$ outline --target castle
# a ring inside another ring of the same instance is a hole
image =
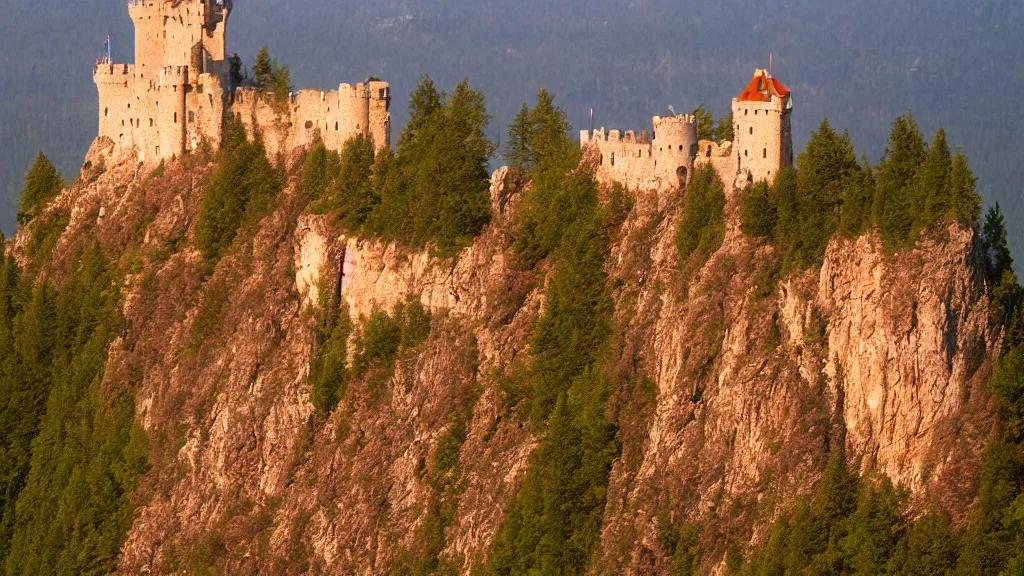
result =
[[[734,142],[698,141],[696,118],[692,115],[678,115],[666,118],[653,117],[653,134],[614,130],[580,131],[581,146],[595,148],[599,154],[598,179],[603,182],[618,182],[629,188],[668,190],[685,187],[696,168],[711,164],[731,191],[757,181],[771,181],[781,168],[793,166],[793,153],[791,119],[793,100],[790,90],[765,70],[757,69],[749,84],[732,103]]]
[[[390,88],[386,82],[368,81],[354,85],[342,84],[337,91],[304,90],[291,94],[285,103],[275,103],[271,96],[259,93],[255,88],[231,86],[231,66],[225,55],[226,29],[231,9],[231,0],[129,0],[128,9],[135,28],[135,64],[114,64],[109,55],[95,64],[94,77],[99,95],[99,136],[111,139],[119,149],[136,149],[142,163],[154,163],[196,150],[205,142],[219,147],[225,109],[242,119],[250,133],[261,132],[269,155],[286,154],[311,142],[318,131],[327,147],[339,150],[346,141],[357,134],[373,138],[377,150],[390,144]]]

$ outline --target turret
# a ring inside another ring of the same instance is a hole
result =
[[[693,167],[698,145],[696,121],[694,115],[678,115],[666,118],[653,117],[654,136],[653,145],[654,154],[657,161],[656,172],[663,182],[685,187],[693,171]]]
[[[733,154],[737,157],[737,182],[772,181],[780,169],[793,166],[793,153],[791,119],[793,100],[789,89],[764,70],[758,68],[749,84],[733,102],[734,136]]]

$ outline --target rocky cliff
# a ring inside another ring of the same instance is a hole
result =
[[[123,574],[175,573],[205,565],[220,574],[381,574],[422,547],[417,531],[429,518],[433,492],[425,469],[462,412],[470,414],[458,457],[461,473],[454,521],[446,528],[443,554],[465,573],[484,559],[537,441],[524,419],[503,401],[501,381],[529,359],[530,335],[543,303],[548,268],[522,271],[513,264],[509,227],[521,189],[501,169],[492,178],[493,223],[456,259],[444,260],[343,234],[328,217],[309,213],[293,176],[270,215],[248,227],[214,268],[194,248],[194,223],[213,164],[198,155],[170,164],[159,174],[141,173],[134,159],[99,141],[91,151],[81,178],[48,207],[49,213],[67,211],[69,223],[41,264],[40,275],[59,284],[87,244],[96,241],[125,270],[124,331],[110,348],[105,380],[136,383],[136,412],[150,439],[150,468],[134,498],[138,510],[119,563]],[[999,334],[990,329],[989,300],[973,231],[950,226],[902,253],[886,254],[874,237],[832,241],[821,268],[775,280],[768,271],[777,255],[740,233],[732,206],[724,245],[698,270],[680,270],[673,239],[682,198],[637,192],[627,218],[614,233],[608,264],[615,306],[614,360],[608,368],[616,387],[607,409],[621,446],[608,487],[599,570],[608,573],[664,573],[667,561],[658,539],[658,515],[701,523],[708,566],[720,563],[727,543],[758,541],[766,525],[819,478],[829,449],[840,444],[863,471],[878,471],[912,490],[918,502],[934,499],[960,519],[969,511],[981,450],[996,419],[984,387]],[[355,322],[415,298],[432,315],[427,340],[402,354],[383,382],[372,374],[352,382],[339,408],[325,422],[315,417],[307,376],[317,344],[314,329],[341,280],[341,305]],[[42,217],[19,232],[14,248],[25,263]]]

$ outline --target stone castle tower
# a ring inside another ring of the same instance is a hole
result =
[[[793,100],[789,89],[763,69],[758,69],[748,85],[732,103],[734,130],[733,152],[736,158],[738,178],[747,182],[772,181],[781,168],[793,165],[793,152],[791,118]]]
[[[226,57],[226,29],[231,8],[231,0],[129,0],[128,10],[135,27],[135,64],[118,64],[105,57],[94,66],[94,77],[99,93],[99,136],[110,138],[119,149],[136,149],[141,163],[154,163],[196,150],[204,141],[215,147],[219,146],[225,109],[242,118],[252,133],[259,131],[266,141],[269,155],[286,154],[311,142],[317,130],[328,147],[339,150],[347,139],[360,134],[374,139],[377,149],[390,144],[390,91],[387,82],[369,81],[352,86],[343,83],[338,91],[303,90],[292,94],[283,106],[252,88],[240,88],[230,97],[230,64]]]
[[[732,103],[735,142],[698,141],[696,119],[691,115],[679,115],[667,118],[653,117],[653,137],[645,131],[638,135],[632,131],[612,130],[606,134],[604,128],[580,133],[581,147],[595,147],[600,156],[597,174],[599,181],[621,183],[628,188],[667,191],[685,187],[694,169],[711,164],[718,173],[729,193],[757,181],[772,181],[780,169],[793,164],[791,117],[793,102],[789,89],[764,70],[757,69],[750,83]]]

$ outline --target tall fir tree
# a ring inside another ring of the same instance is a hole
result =
[[[914,221],[911,187],[918,169],[924,161],[927,153],[926,146],[912,113],[908,112],[894,120],[883,160],[878,168],[878,184],[874,208],[875,221],[880,225],[883,240],[891,249],[904,245],[910,236]]]
[[[24,225],[36,216],[45,203],[57,196],[63,187],[63,179],[51,161],[40,151],[37,155],[25,178],[25,185],[20,197],[18,214],[17,219],[19,224]]]
[[[946,217],[950,209],[950,203],[949,192],[946,187],[952,164],[952,158],[944,129],[940,128],[936,133],[930,146],[925,160],[916,173],[911,205],[915,220],[914,231],[923,229],[930,224]]]

